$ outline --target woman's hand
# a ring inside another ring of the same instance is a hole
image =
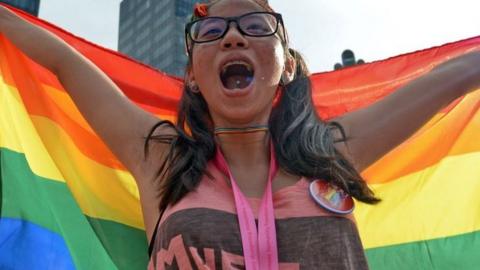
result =
[[[71,50],[69,46],[59,38],[51,33],[31,23],[4,6],[0,4],[0,33],[8,39],[27,55],[32,59],[44,67],[55,73],[58,68],[58,62],[63,58],[62,54],[69,53]]]
[[[360,110],[348,113],[332,121],[338,121],[344,128],[348,140],[345,144],[339,143],[336,148],[345,155],[353,163],[357,170],[361,171],[366,168],[409,137],[439,111],[459,97],[480,88],[480,51],[469,53],[447,61],[439,65],[425,75],[414,80],[378,102]]]

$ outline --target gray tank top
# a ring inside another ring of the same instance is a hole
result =
[[[152,240],[153,250],[148,269],[245,269],[241,239],[232,191],[221,174],[215,167],[210,164],[207,168],[214,178],[204,176],[196,190],[187,194],[180,202],[166,209],[157,227],[156,237]],[[279,263],[280,269],[353,270],[369,269],[353,216],[339,216],[331,213],[318,206],[310,197],[308,191],[309,180],[303,178],[294,185],[283,188],[275,192],[273,196],[275,212]],[[261,199],[248,198],[255,214],[257,214]]]

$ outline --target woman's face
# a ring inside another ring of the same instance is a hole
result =
[[[194,44],[192,51],[192,70],[190,74],[198,85],[201,93],[206,101],[215,126],[230,127],[236,127],[268,123],[270,113],[272,105],[284,67],[285,61],[284,51],[280,37],[280,29],[275,36],[261,37],[244,36],[239,32],[236,24],[231,21],[229,30],[222,39],[206,43]],[[265,10],[254,2],[247,0],[223,0],[209,8],[209,16],[229,17],[242,15],[246,13]],[[237,73],[243,74],[249,69],[253,76],[237,76]]]

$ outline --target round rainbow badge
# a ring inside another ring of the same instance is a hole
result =
[[[327,210],[337,214],[350,214],[354,209],[354,202],[351,196],[346,193],[341,189],[323,180],[318,179],[311,182],[309,187],[309,191],[311,196],[316,203]]]

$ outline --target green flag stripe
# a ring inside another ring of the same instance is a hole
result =
[[[89,221],[106,250],[119,269],[141,269],[143,270],[147,268],[148,258],[147,246],[148,246],[145,232],[141,230],[118,223],[101,219],[88,217]]]
[[[29,167],[24,155],[5,148],[0,148],[0,177],[2,189],[2,217],[18,218],[30,221],[62,236],[70,251],[77,269],[146,269],[148,258],[146,251],[147,241],[143,231],[118,223],[85,216],[74,200],[67,186],[63,183],[40,177],[34,174]]]
[[[471,270],[475,270],[480,269],[480,231],[470,233],[437,239],[401,244],[376,248],[365,250],[371,270],[410,270],[414,269],[429,270],[450,270],[454,269]]]

